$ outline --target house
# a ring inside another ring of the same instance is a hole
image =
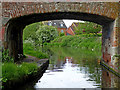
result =
[[[57,27],[57,29],[59,33],[60,36],[60,33],[64,33],[66,36],[66,32],[67,28],[63,20],[52,20],[50,21],[45,21],[44,24],[46,25],[53,26]]]
[[[78,26],[78,25],[83,24],[85,23],[75,22],[73,22],[71,26],[66,30],[66,35],[75,35],[75,28],[79,27]]]
[[[74,22],[73,22],[71,26],[66,30],[66,35],[75,35],[75,33],[76,35],[75,30],[77,30],[79,25],[79,28],[81,28],[83,29],[80,29],[82,33],[83,31],[83,33],[86,32],[85,28],[83,28],[81,27],[85,27],[88,26],[89,28],[89,24],[88,23]],[[99,30],[101,30],[96,32],[98,33],[102,33],[102,30],[100,26],[99,25]],[[95,26],[92,27],[97,30],[96,27],[97,29],[97,24],[91,24]],[[91,31],[91,33],[92,33],[92,32]]]
[[[75,35],[73,28],[70,26],[66,31],[66,35]]]

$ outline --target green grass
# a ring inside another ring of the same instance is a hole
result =
[[[101,40],[100,36],[95,36],[91,35],[93,36],[81,35],[77,35],[73,36],[65,36],[54,39],[51,43],[47,43],[48,46],[53,46],[68,47],[74,47],[83,48],[92,49],[101,48]]]
[[[2,60],[2,52],[0,52],[0,63]]]
[[[0,81],[1,83],[2,73],[2,62],[0,62]]]
[[[38,68],[37,63],[26,63],[24,62],[20,64],[17,64],[11,61],[11,58],[9,56],[7,51],[4,51],[2,59],[3,58],[4,58],[4,62],[2,64],[2,78],[0,78],[1,82],[6,84],[7,82],[7,84],[10,83],[23,80],[24,77],[28,77],[28,75],[36,74],[34,73],[37,72],[39,67]],[[30,44],[24,44],[24,53],[26,54],[40,58],[47,58],[47,56],[48,55],[44,54],[38,50],[34,50],[34,46],[33,46]],[[2,86],[3,88],[5,87],[3,86]]]
[[[24,54],[28,54],[29,55],[34,56],[41,59],[48,58],[48,56],[40,51],[38,50],[40,49],[35,49],[35,47],[29,43],[24,43],[23,48],[23,50]]]
[[[25,62],[19,65],[9,62],[5,63],[3,63],[2,66],[2,82],[4,82],[4,83],[8,81],[15,80],[19,80],[25,76],[26,76],[32,73],[37,72],[38,67],[36,63],[25,63]]]

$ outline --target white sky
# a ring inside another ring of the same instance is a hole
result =
[[[63,19],[63,20],[66,25],[68,29],[69,25],[70,27],[72,23],[75,22],[79,22],[84,23],[84,21],[79,20],[75,20]]]

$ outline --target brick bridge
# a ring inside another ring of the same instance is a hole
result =
[[[3,21],[2,25],[3,29],[5,26],[5,35],[3,45],[4,43],[4,48],[8,48],[10,52],[9,51],[10,56],[14,57],[16,61],[17,59],[18,61],[18,54],[23,54],[23,38],[22,40],[23,34],[23,30],[25,26],[30,24],[33,23],[47,20],[64,19],[74,19],[88,21],[93,22],[99,24],[103,26],[102,35],[102,51],[103,55],[102,56],[103,62],[116,71],[118,71],[119,57],[118,59],[117,55],[120,55],[120,27],[118,27],[118,20],[120,19],[119,16],[120,15],[118,11],[119,11],[120,4],[117,2],[72,2],[3,2],[2,5],[2,21]]]

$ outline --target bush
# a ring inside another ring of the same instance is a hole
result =
[[[60,32],[60,37],[65,36],[65,34]]]
[[[2,62],[14,62],[14,59],[9,56],[9,51],[4,49],[2,53]]]
[[[55,39],[49,44],[46,45],[57,46],[66,47],[64,46],[71,47],[77,47],[82,48],[93,49],[97,49],[97,48],[101,49],[101,41],[99,37],[100,36],[90,36],[84,34],[80,35],[70,36],[65,36],[58,38]]]
[[[6,82],[12,80],[17,80],[32,73],[37,72],[37,68],[38,68],[36,63],[23,63],[19,65],[9,62],[7,63],[3,63],[2,66],[2,82]]]
[[[19,77],[19,73],[15,72],[17,71],[17,65],[13,63],[3,63],[2,66],[2,77],[3,75],[2,79],[3,77],[2,81],[5,82],[8,80],[17,79]],[[14,72],[14,73],[13,74],[13,72]]]

